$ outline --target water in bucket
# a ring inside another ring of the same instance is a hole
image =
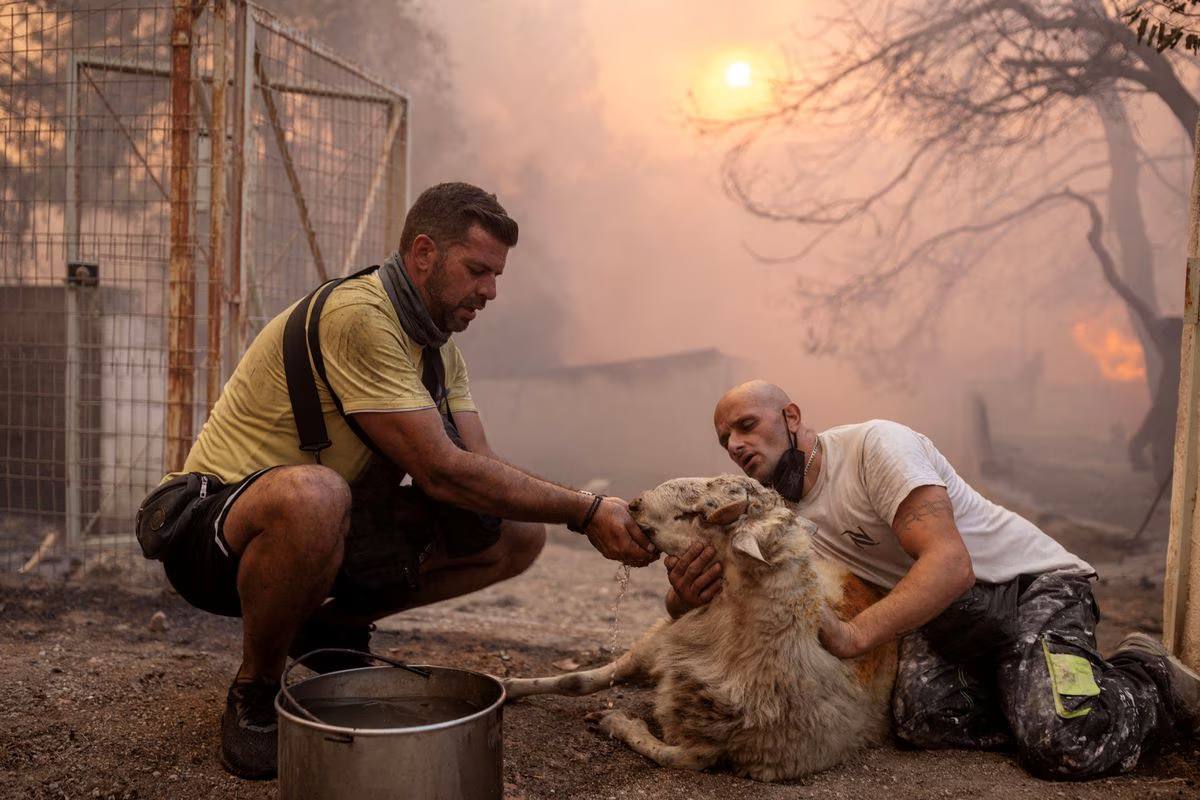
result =
[[[459,698],[430,696],[421,696],[378,698],[307,698],[302,705],[323,723],[337,727],[366,729],[385,729],[415,727],[440,723],[468,716],[480,710],[480,706]]]

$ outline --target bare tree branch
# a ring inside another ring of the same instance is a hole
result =
[[[1067,188],[1059,194],[1084,206],[1088,212],[1090,223],[1087,240],[1101,267],[1104,278],[1110,286],[1130,308],[1136,312],[1146,327],[1151,330],[1156,329],[1159,316],[1154,309],[1132,290],[1118,274],[1113,258],[1102,240],[1103,230],[1103,219],[1098,207],[1094,201]]]

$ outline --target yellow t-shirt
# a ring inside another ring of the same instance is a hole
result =
[[[433,400],[421,382],[423,349],[404,333],[377,272],[339,285],[329,296],[321,312],[320,337],[328,378],[346,412],[415,410],[434,407]],[[316,463],[313,454],[299,450],[299,441],[287,389],[282,350],[283,329],[295,303],[270,321],[254,340],[230,377],[185,461],[184,472],[204,472],[231,484],[264,467]],[[331,445],[321,453],[321,463],[337,471],[349,482],[356,479],[371,455],[341,417],[315,369],[314,376]],[[475,411],[464,358],[452,340],[440,349],[445,368],[446,402],[451,412]]]

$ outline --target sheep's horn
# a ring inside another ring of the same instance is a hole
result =
[[[723,506],[705,513],[704,517],[706,521],[711,524],[722,525],[727,525],[735,521],[745,513],[748,508],[749,500],[745,498],[727,504]]]

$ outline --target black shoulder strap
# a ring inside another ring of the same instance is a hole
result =
[[[321,451],[331,446],[313,374],[313,367],[324,384],[337,410],[356,437],[375,455],[386,460],[387,456],[368,437],[351,415],[345,413],[343,405],[329,381],[320,343],[320,317],[329,296],[342,282],[367,275],[379,268],[376,264],[343,278],[331,280],[320,286],[302,300],[291,313],[285,325],[283,344],[284,366],[290,400],[302,451],[314,453],[319,464]],[[439,347],[426,346],[422,354],[422,381],[440,414],[451,438],[457,442],[457,428],[448,412],[441,414],[447,391],[445,385],[445,368]],[[385,278],[383,284],[399,317],[399,305],[395,289]]]
[[[339,413],[357,438],[373,453],[383,459],[390,460],[368,437],[351,415],[346,414],[339,398],[329,381],[321,348],[319,334],[320,316],[328,296],[337,285],[347,280],[364,276],[377,269],[377,265],[358,272],[331,285],[327,284],[319,289],[314,300],[307,331],[307,346],[317,373],[325,385],[327,390]]]
[[[284,366],[289,395],[302,451],[314,453],[319,464],[321,451],[329,447],[331,443],[321,410],[319,397],[309,360],[311,353],[312,363],[324,383],[337,409],[360,441],[378,456],[387,458],[365,434],[351,416],[345,414],[340,399],[329,384],[319,341],[319,320],[324,304],[332,290],[345,281],[366,275],[379,267],[372,266],[347,277],[333,280],[323,284],[303,299],[293,310],[285,324],[283,343]]]
[[[283,339],[283,359],[289,397],[302,451],[314,453],[319,463],[321,450],[328,448],[331,444],[320,407],[319,397],[310,365],[305,333],[306,316],[314,296],[326,285],[322,285],[308,295],[296,305],[285,323]]]
[[[423,349],[422,358],[422,383],[429,393],[437,409],[441,412],[443,404],[447,397],[447,390],[445,384],[445,366],[442,359],[440,349],[432,346],[427,346]],[[446,414],[449,410],[447,405]]]

